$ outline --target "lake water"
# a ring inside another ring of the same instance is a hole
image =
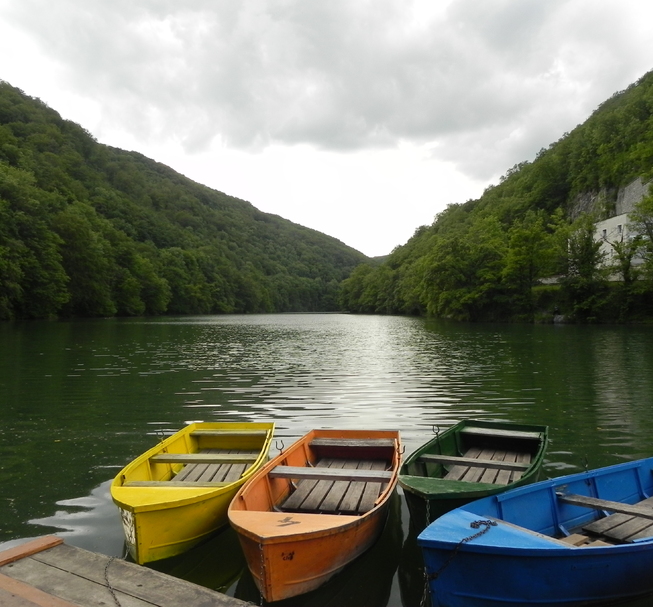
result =
[[[160,437],[196,420],[275,421],[277,429],[273,454],[313,428],[359,428],[400,429],[407,454],[444,428],[465,417],[550,425],[551,442],[544,467],[545,476],[555,476],[653,455],[653,327],[462,324],[413,318],[330,314],[294,314],[0,323],[0,549],[29,537],[58,532],[70,544],[113,556],[123,555],[122,529],[108,492],[109,481],[128,461],[156,443]],[[398,495],[382,540],[332,585],[293,604],[411,607],[419,605],[422,585],[403,496]],[[260,601],[241,559],[233,532],[226,530],[201,550],[156,567],[253,602]]]

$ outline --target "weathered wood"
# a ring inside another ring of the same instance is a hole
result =
[[[331,478],[326,478],[318,481],[314,488],[306,499],[302,504],[301,509],[303,511],[312,511],[321,512],[322,510],[321,505],[324,500],[336,482]],[[330,462],[327,470],[336,473],[340,472],[343,467],[347,464],[346,460],[340,459],[335,459]]]
[[[647,518],[620,513],[616,513],[602,518],[583,526],[583,530],[593,534],[625,542],[653,536],[653,522]],[[638,506],[653,506],[653,498],[649,498],[638,503]]]
[[[479,459],[464,457],[440,455],[425,454],[419,457],[419,461],[424,461],[430,463],[436,463],[460,465],[490,469],[514,471],[512,470],[522,471],[528,469],[529,464],[520,463],[491,459]]]
[[[0,573],[0,605],[7,607],[79,607],[79,606],[59,598],[46,593],[25,583]]]
[[[115,604],[112,591],[122,607],[177,607],[185,604],[200,607],[244,607],[245,603],[239,600],[132,563],[62,544],[16,561],[7,566],[0,567],[0,573],[58,599],[83,607],[105,607]],[[51,607],[61,607],[55,604],[33,602],[31,606],[40,605]],[[9,602],[10,607],[22,607],[20,603]]]
[[[472,427],[461,428],[460,433],[468,435],[489,436],[500,438],[534,439],[540,439],[542,435],[538,432],[511,430],[505,430],[492,428]]]
[[[367,482],[364,488],[358,508],[358,514],[364,514],[374,507],[383,487],[382,483],[372,482]],[[385,462],[377,460],[372,465],[372,470],[385,468]]]
[[[320,481],[316,480],[300,480],[300,481],[296,489],[284,502],[281,507],[284,510],[300,510],[303,503]],[[318,467],[326,467],[330,466],[332,461],[330,458],[324,458],[315,465]]]
[[[190,436],[195,437],[265,437],[268,431],[264,430],[201,430],[196,430],[190,433]]]
[[[169,463],[196,464],[200,463],[204,464],[225,463],[231,464],[242,463],[251,463],[256,461],[257,455],[235,454],[220,454],[214,453],[204,454],[200,453],[184,454],[167,454],[158,454],[151,457],[149,460],[155,463]]]
[[[346,513],[358,513],[359,509],[359,505],[365,489],[368,483],[361,481],[351,481],[340,505],[341,512]],[[358,468],[361,469],[371,469],[374,463],[373,460],[365,460],[360,462]]]
[[[310,442],[310,447],[353,447],[357,448],[380,447],[385,447],[392,448],[396,445],[394,439],[379,438],[375,439],[355,439],[333,438],[315,438]]]
[[[627,514],[648,519],[653,520],[653,508],[645,505],[631,505],[613,501],[573,494],[556,493],[558,499],[564,503],[589,508],[600,510],[607,510],[618,513]]]
[[[63,543],[63,539],[56,536],[44,536],[19,545],[1,552],[0,553],[0,566],[6,565],[15,561],[32,555],[59,545]]]
[[[180,481],[173,480],[169,481],[128,481],[124,483],[124,487],[136,487],[183,488],[215,488],[228,485],[230,482],[210,482],[188,481]]]
[[[340,470],[332,469],[286,466],[281,465],[274,468],[269,472],[270,478],[306,479],[321,480],[342,480],[355,481],[378,482],[388,482],[392,477],[392,472],[383,470],[372,470],[344,469]]]
[[[444,477],[444,479],[451,480],[461,480],[462,478],[469,469],[469,466],[465,465],[458,465],[454,465]],[[464,457],[469,458],[478,458],[481,453],[481,449],[477,447],[472,447],[465,452]]]

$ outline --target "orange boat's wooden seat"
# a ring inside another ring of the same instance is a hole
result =
[[[359,460],[323,458],[312,468],[284,470],[285,466],[277,466],[270,474],[271,478],[275,475],[299,479],[296,490],[278,507],[283,511],[340,514],[362,514],[373,508],[384,486],[392,477],[392,473],[385,470],[387,463],[383,460]]]

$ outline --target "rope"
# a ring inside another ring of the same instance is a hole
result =
[[[471,528],[476,529],[483,527],[485,528],[470,536],[463,538],[456,546],[449,557],[441,567],[435,572],[426,577],[430,581],[437,579],[444,569],[450,564],[457,554],[462,545],[480,537],[489,531],[492,526],[497,526],[497,522],[490,520],[478,520],[470,523]]]

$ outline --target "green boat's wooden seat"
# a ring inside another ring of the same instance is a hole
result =
[[[592,535],[612,541],[627,543],[639,539],[653,537],[653,498],[648,498],[632,505],[584,496],[563,494],[558,494],[558,499],[569,504],[606,511],[614,512],[613,513],[583,526],[582,530]]]
[[[286,512],[299,512],[358,515],[366,512],[373,508],[383,488],[392,477],[392,473],[385,470],[387,462],[383,460],[360,460],[333,458],[322,458],[313,468],[278,466],[270,472],[270,477],[298,479],[296,490],[277,508]]]
[[[472,447],[465,452],[463,456],[459,458],[447,456],[447,462],[439,462],[446,464],[454,464],[443,477],[448,480],[455,480],[502,485],[506,485],[519,479],[528,468],[532,458],[531,453],[488,448]],[[428,461],[428,456],[421,456],[421,461]]]
[[[484,436],[509,439],[517,439],[540,440],[542,437],[542,433],[538,432],[509,429],[487,428],[475,426],[468,426],[460,429],[460,434],[474,436]]]

